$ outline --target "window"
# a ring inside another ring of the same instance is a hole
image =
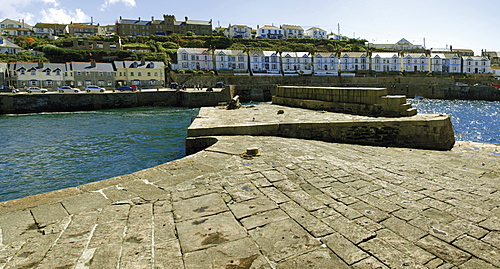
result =
[[[31,73],[31,75],[35,76],[36,75],[36,71],[34,70],[32,70]]]
[[[86,76],[90,76],[90,72],[86,72]]]
[[[138,72],[138,76],[142,76],[142,72]]]
[[[134,76],[134,72],[130,72],[130,76]]]
[[[151,72],[147,72],[147,76],[150,77],[151,76]]]
[[[59,70],[56,71],[56,76],[60,76],[61,75],[61,71]]]
[[[20,75],[25,75],[25,70],[21,69],[23,70],[20,70]]]
[[[107,72],[107,76],[110,77],[112,76],[112,73],[111,72]]]
[[[49,70],[47,70],[46,73],[47,76],[50,76],[51,71]]]
[[[99,72],[99,76],[103,76],[103,72]]]

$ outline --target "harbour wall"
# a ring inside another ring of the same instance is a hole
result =
[[[314,76],[233,76],[222,76],[178,75],[173,77],[187,86],[198,85],[215,85],[216,82],[223,82],[227,85],[237,85],[233,92],[240,97],[241,101],[270,101],[273,95],[277,85],[294,86],[306,85],[310,86],[331,87],[365,87],[386,88],[389,95],[405,95],[411,98],[415,96],[421,96],[426,98],[443,99],[479,100],[494,101],[500,101],[500,89],[493,86],[486,86],[491,84],[491,78],[481,76],[465,79],[456,79],[452,77],[443,78],[435,77],[392,76],[384,77],[340,77]],[[478,86],[457,86],[455,82],[460,82],[469,85],[481,84]]]
[[[92,93],[66,94],[55,93],[35,94],[4,94],[0,95],[0,114],[17,114],[47,112],[61,112],[123,108],[147,106],[170,106],[191,107],[216,106],[218,103],[227,101],[231,99],[229,88],[212,92],[198,91],[165,90],[149,91],[127,92]]]

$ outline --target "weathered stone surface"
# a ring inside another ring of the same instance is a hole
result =
[[[270,223],[264,226],[256,228],[248,232],[261,248],[265,255],[272,261],[277,262],[285,259],[294,256],[308,252],[316,248],[320,245],[320,242],[314,238],[294,222],[289,219]]]
[[[437,151],[363,146],[271,137],[216,137],[217,146],[179,160],[156,167],[162,171],[141,172],[141,177],[128,175],[99,184],[2,203],[0,218],[0,267],[7,268],[198,268],[214,267],[231,268],[303,268],[309,265],[318,268],[421,268],[499,268],[500,233],[497,228],[500,177],[485,176],[500,169],[497,155],[481,150],[458,148],[451,151]],[[238,155],[251,147],[260,147],[261,155],[251,158]],[[216,168],[205,167],[212,160]]]
[[[181,243],[181,247],[185,253],[214,246],[246,237],[247,235],[245,231],[236,220],[233,215],[227,212],[224,212],[219,214],[188,220],[183,222],[177,223],[177,228],[179,239]]]

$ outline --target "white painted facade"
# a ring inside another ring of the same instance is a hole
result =
[[[257,33],[257,37],[260,38],[265,38],[278,39],[283,37],[284,36],[283,31],[283,29],[273,26],[265,25],[267,26],[259,27],[258,26]]]
[[[463,57],[463,73],[474,73],[478,74],[491,73],[491,71],[490,62],[488,58],[480,56],[465,56],[467,57]]]
[[[326,39],[327,37],[327,31],[324,30],[320,28],[316,27],[312,27],[305,31],[305,35],[310,38],[319,39]]]
[[[391,72],[397,71],[401,71],[401,59],[398,54],[399,53],[387,52],[374,52],[372,55],[372,70],[377,71],[375,72],[393,71]]]
[[[328,52],[322,52],[314,54],[314,74],[317,75],[324,75],[337,76],[338,74],[338,57],[334,54],[336,53]]]
[[[283,71],[285,74],[289,73],[304,74],[312,74],[312,63],[310,55],[308,52],[282,52],[282,59]]]
[[[248,70],[248,66],[247,57],[245,53],[241,50],[216,50],[215,52],[216,70],[230,70],[240,72],[244,72]]]
[[[340,67],[340,71],[342,72],[346,72],[361,71],[369,70],[369,61],[367,56],[366,53],[358,52],[343,52],[339,60]]]
[[[209,70],[214,70],[212,58],[212,53],[208,49],[204,48],[181,48],[177,50],[178,60],[178,64],[175,66],[173,66],[173,69],[188,69]]]
[[[425,54],[411,53],[409,54],[405,54],[403,58],[403,71],[408,72],[429,72],[429,59]]]
[[[226,37],[235,38],[251,38],[252,36],[252,28],[248,26],[244,25],[232,25],[230,23],[228,27],[224,29],[224,34]]]

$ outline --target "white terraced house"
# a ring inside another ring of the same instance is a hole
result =
[[[422,53],[423,54],[415,53],[408,53],[410,54],[405,54],[403,60],[403,70],[406,72],[429,72],[429,57],[426,55]]]
[[[246,73],[248,69],[258,74],[283,74],[287,75],[310,74],[314,71],[314,75],[322,75],[335,76],[341,73],[350,73],[358,71],[393,72],[432,72],[455,73],[492,73],[491,61],[488,57],[470,56],[460,56],[456,54],[444,53],[434,53],[430,55],[423,53],[374,52],[369,55],[365,52],[342,52],[338,58],[336,52],[317,52],[313,54],[306,52],[247,51],[237,50],[217,50],[213,51],[202,48],[181,48],[177,50],[178,64],[172,64],[172,69],[190,69],[213,70],[212,56],[215,56],[215,69],[220,70],[231,70],[235,72]]]
[[[401,60],[398,54],[399,53],[391,52],[374,52],[372,55],[372,70],[377,71],[375,72],[394,71],[401,71]]]
[[[320,52],[315,54],[314,55],[314,74],[317,75],[332,75],[337,76],[338,74],[338,57],[336,57],[335,53],[329,52]]]
[[[491,73],[490,61],[487,57],[477,56],[467,56],[463,58],[463,73]]]
[[[243,50],[215,50],[216,70],[231,70],[235,72],[246,72],[248,69],[248,65],[247,56]]]
[[[369,70],[369,61],[366,53],[360,52],[343,52],[339,60],[340,67],[340,71],[342,72],[346,72],[361,71]]]
[[[212,59],[212,53],[208,49],[204,48],[181,48],[177,50],[178,60],[178,64],[175,66],[173,66],[173,69],[190,69],[209,70],[214,70]]]

